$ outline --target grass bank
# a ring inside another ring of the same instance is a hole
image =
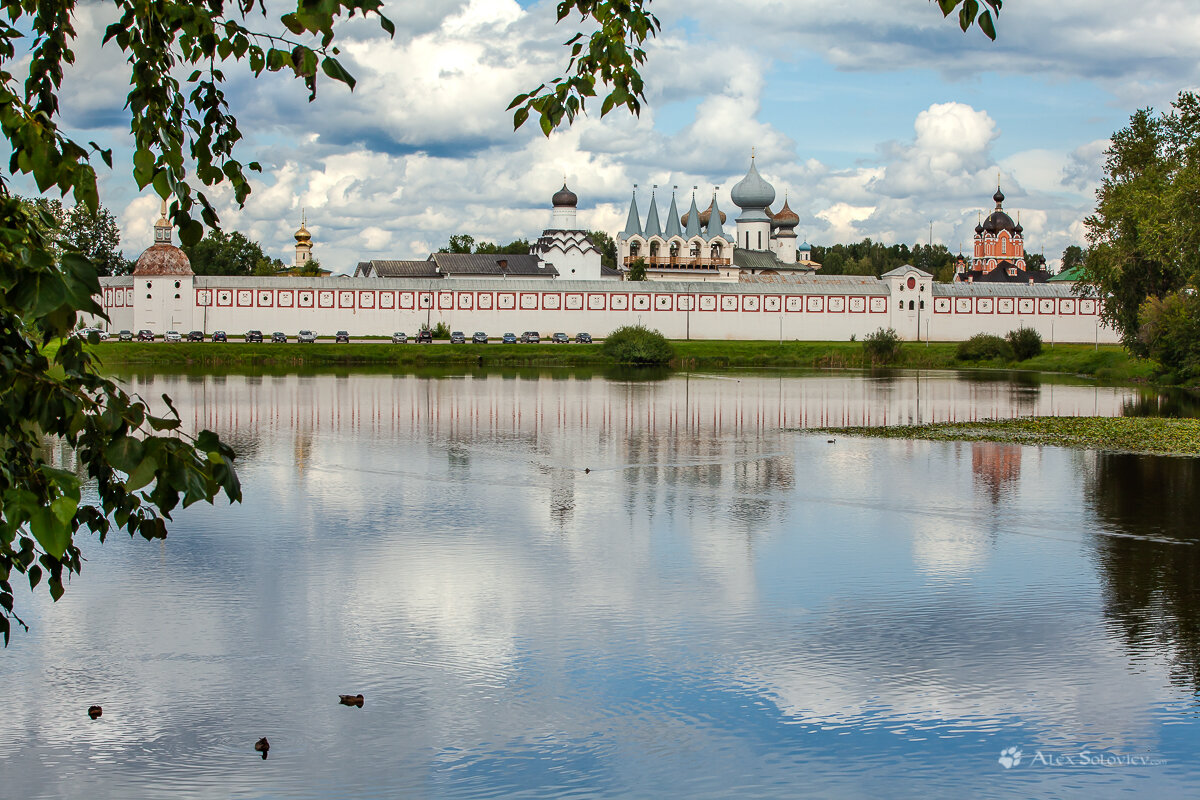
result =
[[[94,346],[93,350],[106,367],[137,367],[142,366],[240,368],[279,367],[313,368],[359,366],[421,367],[532,366],[553,366],[560,367],[605,365],[611,362],[601,354],[599,345],[471,345],[421,345],[371,341],[348,344],[318,343],[314,344],[174,343],[110,342]]]
[[[905,343],[901,348],[899,358],[888,367],[919,369],[1010,369],[1065,373],[1088,376],[1112,382],[1150,382],[1156,369],[1152,362],[1132,356],[1118,345],[1061,344],[1046,348],[1039,356],[1020,362],[990,361],[961,361],[956,357],[958,344],[953,342],[924,343]],[[860,342],[814,342],[714,341],[674,341],[677,367],[695,369],[715,369],[745,367],[866,368],[872,367]]]
[[[320,342],[316,344],[172,343],[109,342],[95,346],[95,352],[109,368],[138,366],[238,368],[281,367],[314,368],[359,366],[422,367],[480,367],[503,366],[553,367],[613,366],[598,344],[480,345],[398,345],[385,341],[358,341],[349,345]],[[1154,373],[1154,363],[1130,356],[1121,347],[1112,345],[1060,344],[1024,362],[963,362],[956,359],[957,343],[929,343],[907,343],[901,349],[899,359],[888,367],[920,369],[1012,369],[1077,374],[1114,382],[1150,382]],[[676,354],[673,369],[712,370],[743,368],[870,368],[861,342],[796,342],[710,340],[671,342]]]
[[[1049,445],[1123,452],[1189,456],[1200,456],[1200,419],[1190,418],[1181,419],[1154,417],[1037,417],[1008,420],[990,420],[961,423],[939,423],[911,426],[829,428],[824,433],[878,438],[915,439],[941,441],[998,442],[1033,445]]]

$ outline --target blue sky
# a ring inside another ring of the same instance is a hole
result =
[[[1012,212],[1020,211],[1030,244],[1054,260],[1068,244],[1084,244],[1083,220],[1092,209],[1108,137],[1139,107],[1165,108],[1179,91],[1200,85],[1194,42],[1200,38],[1200,7],[1188,0],[1164,0],[1134,15],[1118,0],[1061,0],[1052,5],[1010,0],[1000,17],[997,43],[975,30],[963,34],[925,0],[864,0],[848,5],[819,0],[736,0],[716,5],[654,0],[664,30],[648,49],[647,103],[640,120],[618,113],[589,117],[545,140],[533,129],[513,133],[506,105],[512,96],[556,75],[566,62],[561,44],[576,30],[570,20],[555,26],[553,3],[506,0],[434,0],[421,6],[384,6],[399,30],[390,41],[371,23],[357,21],[342,29],[344,61],[360,81],[354,92],[327,83],[312,104],[300,84],[279,75],[255,81],[231,67],[230,104],[247,136],[241,158],[263,162],[265,170],[244,210],[218,191],[223,223],[258,239],[273,254],[290,261],[294,231],[304,208],[321,263],[337,272],[351,271],[360,259],[422,257],[458,232],[490,240],[535,239],[549,220],[549,198],[565,176],[580,198],[580,224],[613,232],[622,227],[632,186],[637,182],[644,214],[650,185],[698,187],[705,198],[719,185],[721,207],[731,208],[727,190],[745,173],[753,146],[760,171],[801,217],[800,230],[816,245],[874,238],[912,244],[929,236],[951,247],[968,244],[978,211],[988,208],[998,172]],[[149,244],[158,201],[137,191],[130,178],[127,115],[122,109],[128,71],[118,50],[98,46],[108,7],[88,4],[78,13],[79,62],[63,91],[64,124],[80,138],[114,146],[118,168],[103,177],[102,197],[123,224],[123,247],[131,257]]]

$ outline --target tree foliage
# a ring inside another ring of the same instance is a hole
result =
[[[647,263],[644,258],[639,257],[632,260],[629,264],[624,276],[624,280],[638,282],[647,280]]]
[[[92,262],[99,276],[116,276],[128,274],[133,265],[124,257],[120,247],[120,229],[113,214],[101,204],[94,211],[81,203],[68,208],[59,199],[40,197],[27,199],[53,220],[51,232],[52,251],[57,255],[66,252],[75,252],[84,256]]]
[[[55,260],[47,233],[54,225],[48,213],[8,195],[0,198],[0,357],[5,379],[0,385],[0,630],[7,645],[12,621],[24,625],[15,611],[13,578],[23,574],[33,589],[45,578],[52,597],[57,600],[64,592],[64,574],[79,573],[83,560],[74,535],[84,528],[104,539],[115,528],[150,539],[165,537],[165,523],[174,507],[212,499],[222,490],[230,500],[240,500],[240,486],[233,466],[234,452],[209,431],[203,431],[194,439],[179,432],[180,420],[165,395],[170,414],[153,416],[146,405],[97,373],[96,365],[81,341],[66,337],[73,329],[79,311],[98,315],[103,312],[94,299],[100,289],[94,266],[79,254],[67,253]],[[48,456],[56,442],[68,446],[78,459],[74,471],[52,462]],[[83,481],[93,484],[94,501],[84,500]]]
[[[1132,114],[1129,126],[1115,133],[1106,155],[1105,176],[1099,190],[1096,211],[1085,221],[1089,243],[1082,282],[1099,290],[1104,298],[1104,316],[1121,334],[1126,347],[1140,355],[1149,355],[1148,344],[1140,334],[1142,306],[1152,298],[1163,299],[1189,285],[1200,285],[1200,222],[1195,213],[1200,204],[1200,98],[1186,91],[1178,96],[1170,111],[1157,114],[1149,107]]]
[[[605,231],[593,230],[589,230],[587,234],[592,243],[601,251],[601,264],[603,268],[618,269],[617,265],[618,253],[616,243],[612,236]]]
[[[439,249],[438,253],[461,254],[528,254],[532,248],[527,239],[518,239],[504,245],[483,241],[477,242],[474,237],[468,234],[457,234],[450,237],[447,245]]]
[[[1086,263],[1087,251],[1077,245],[1070,245],[1062,252],[1061,267],[1060,272],[1064,272],[1081,267]]]
[[[208,430],[189,438],[166,397],[168,416],[154,416],[146,404],[101,375],[82,342],[68,337],[81,313],[102,317],[96,266],[85,254],[88,244],[79,234],[55,238],[58,223],[48,212],[12,196],[8,179],[0,176],[0,361],[5,379],[0,386],[0,630],[7,644],[12,621],[23,624],[16,612],[13,579],[24,575],[32,589],[44,581],[55,600],[65,591],[64,575],[80,572],[83,558],[75,537],[85,530],[104,538],[114,528],[151,539],[164,537],[172,509],[225,494],[231,500],[241,499],[232,450]],[[169,211],[185,245],[195,245],[217,217],[201,188],[227,183],[240,204],[250,191],[244,171],[258,169],[233,157],[241,136],[222,91],[225,66],[242,61],[253,75],[290,70],[315,94],[318,67],[327,77],[354,86],[332,47],[334,21],[357,13],[379,15],[379,0],[297,4],[297,11],[281,16],[279,33],[247,29],[245,19],[266,8],[252,0],[154,3],[114,0],[120,18],[102,37],[126,53],[130,66],[129,108],[133,144],[132,173],[139,187],[152,186],[160,198],[174,198]],[[8,172],[31,176],[39,191],[73,195],[75,205],[103,219],[93,156],[111,166],[112,154],[93,143],[81,144],[59,129],[59,93],[66,68],[74,62],[76,0],[4,1],[0,33],[0,132],[9,146]],[[74,471],[50,461],[51,447],[66,446],[75,461]],[[392,24],[380,15],[380,24],[390,32]],[[198,203],[200,220],[191,218]]]
[[[229,275],[233,276],[270,275],[284,268],[283,261],[269,257],[258,242],[254,241],[237,231],[226,232],[218,229],[212,229],[195,245],[182,247],[189,259],[193,270],[197,275]]]
[[[946,246],[941,244],[925,245],[917,244],[910,248],[907,244],[888,245],[865,238],[859,243],[812,246],[812,259],[822,265],[821,274],[842,275],[871,275],[878,277],[891,270],[906,265],[915,266],[928,272],[940,281],[952,281],[955,257]]]

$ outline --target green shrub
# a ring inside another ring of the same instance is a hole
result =
[[[1001,337],[995,335],[980,333],[959,344],[956,353],[957,358],[962,361],[1001,360],[1012,360],[1013,350],[1008,341]]]
[[[606,337],[601,351],[619,364],[645,366],[667,365],[675,355],[670,344],[660,332],[637,325],[618,328]]]
[[[433,329],[432,334],[434,339],[449,339],[451,332],[449,327],[444,321],[439,321]]]
[[[1200,296],[1193,289],[1187,289],[1182,292],[1171,293],[1162,298],[1151,297],[1140,306],[1138,337],[1151,357],[1160,363],[1170,374],[1163,379],[1173,382],[1182,382],[1200,375]]]
[[[885,329],[881,328],[876,331],[865,336],[863,342],[864,353],[869,361],[873,364],[889,364],[898,359],[901,349],[901,341],[896,331],[891,328]]]
[[[1006,338],[1016,360],[1021,361],[1037,356],[1042,352],[1043,340],[1039,333],[1032,328],[1022,327],[1009,332]]]

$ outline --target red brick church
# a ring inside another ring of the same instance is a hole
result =
[[[974,256],[969,261],[960,255],[956,263],[954,282],[1039,283],[1047,282],[1049,275],[1043,262],[1038,269],[1027,269],[1022,226],[1011,218],[1003,209],[1004,195],[998,186],[994,196],[995,208],[986,219],[976,225],[974,239]]]

